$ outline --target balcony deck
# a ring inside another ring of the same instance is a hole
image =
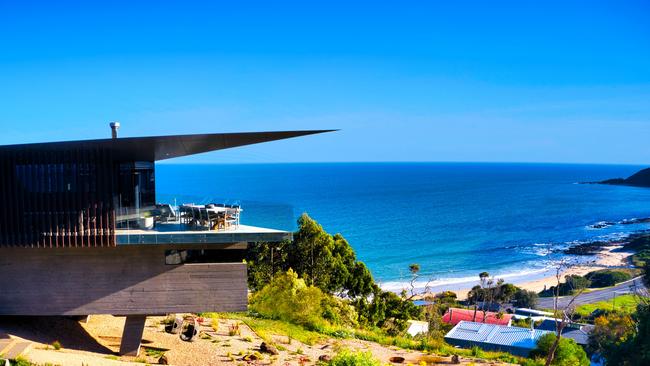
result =
[[[197,229],[189,227],[183,224],[175,223],[156,223],[155,229],[117,229],[116,236],[117,245],[150,244],[219,244],[245,242],[279,242],[285,240],[290,240],[292,236],[290,232],[246,225],[242,225],[224,230],[217,231],[213,230]]]

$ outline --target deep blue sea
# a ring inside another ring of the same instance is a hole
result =
[[[243,206],[242,224],[293,230],[301,213],[306,212],[332,233],[342,233],[384,287],[393,288],[406,279],[410,263],[420,263],[423,278],[435,278],[438,285],[467,281],[483,270],[500,277],[529,277],[543,272],[563,255],[557,251],[573,243],[615,237],[650,228],[647,224],[615,225],[599,230],[588,226],[598,222],[650,217],[650,189],[614,186],[575,184],[581,182],[628,176],[644,167],[635,166],[593,165],[448,163],[334,163],[328,164],[176,165],[158,165],[156,175],[159,200],[174,203],[205,203],[214,202],[239,203]]]

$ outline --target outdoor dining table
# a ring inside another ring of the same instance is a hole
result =
[[[229,211],[236,210],[239,214],[244,210],[240,208],[242,207],[235,208],[215,206],[211,207],[207,207],[204,205],[199,205],[187,204],[182,207],[201,209],[210,214],[221,214],[221,213],[225,214]],[[217,221],[208,229],[215,230],[219,230],[219,222]],[[226,230],[226,224],[224,220],[223,225],[223,229]]]

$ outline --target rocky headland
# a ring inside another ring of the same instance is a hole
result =
[[[650,187],[650,168],[645,169],[641,170],[627,178],[616,178],[595,182],[584,182],[587,184],[596,184],[619,185],[639,187]]]

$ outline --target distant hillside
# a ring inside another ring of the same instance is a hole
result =
[[[598,182],[593,182],[600,184],[621,185],[641,187],[650,187],[650,168],[646,168],[634,174],[627,178],[620,178],[610,179]]]

